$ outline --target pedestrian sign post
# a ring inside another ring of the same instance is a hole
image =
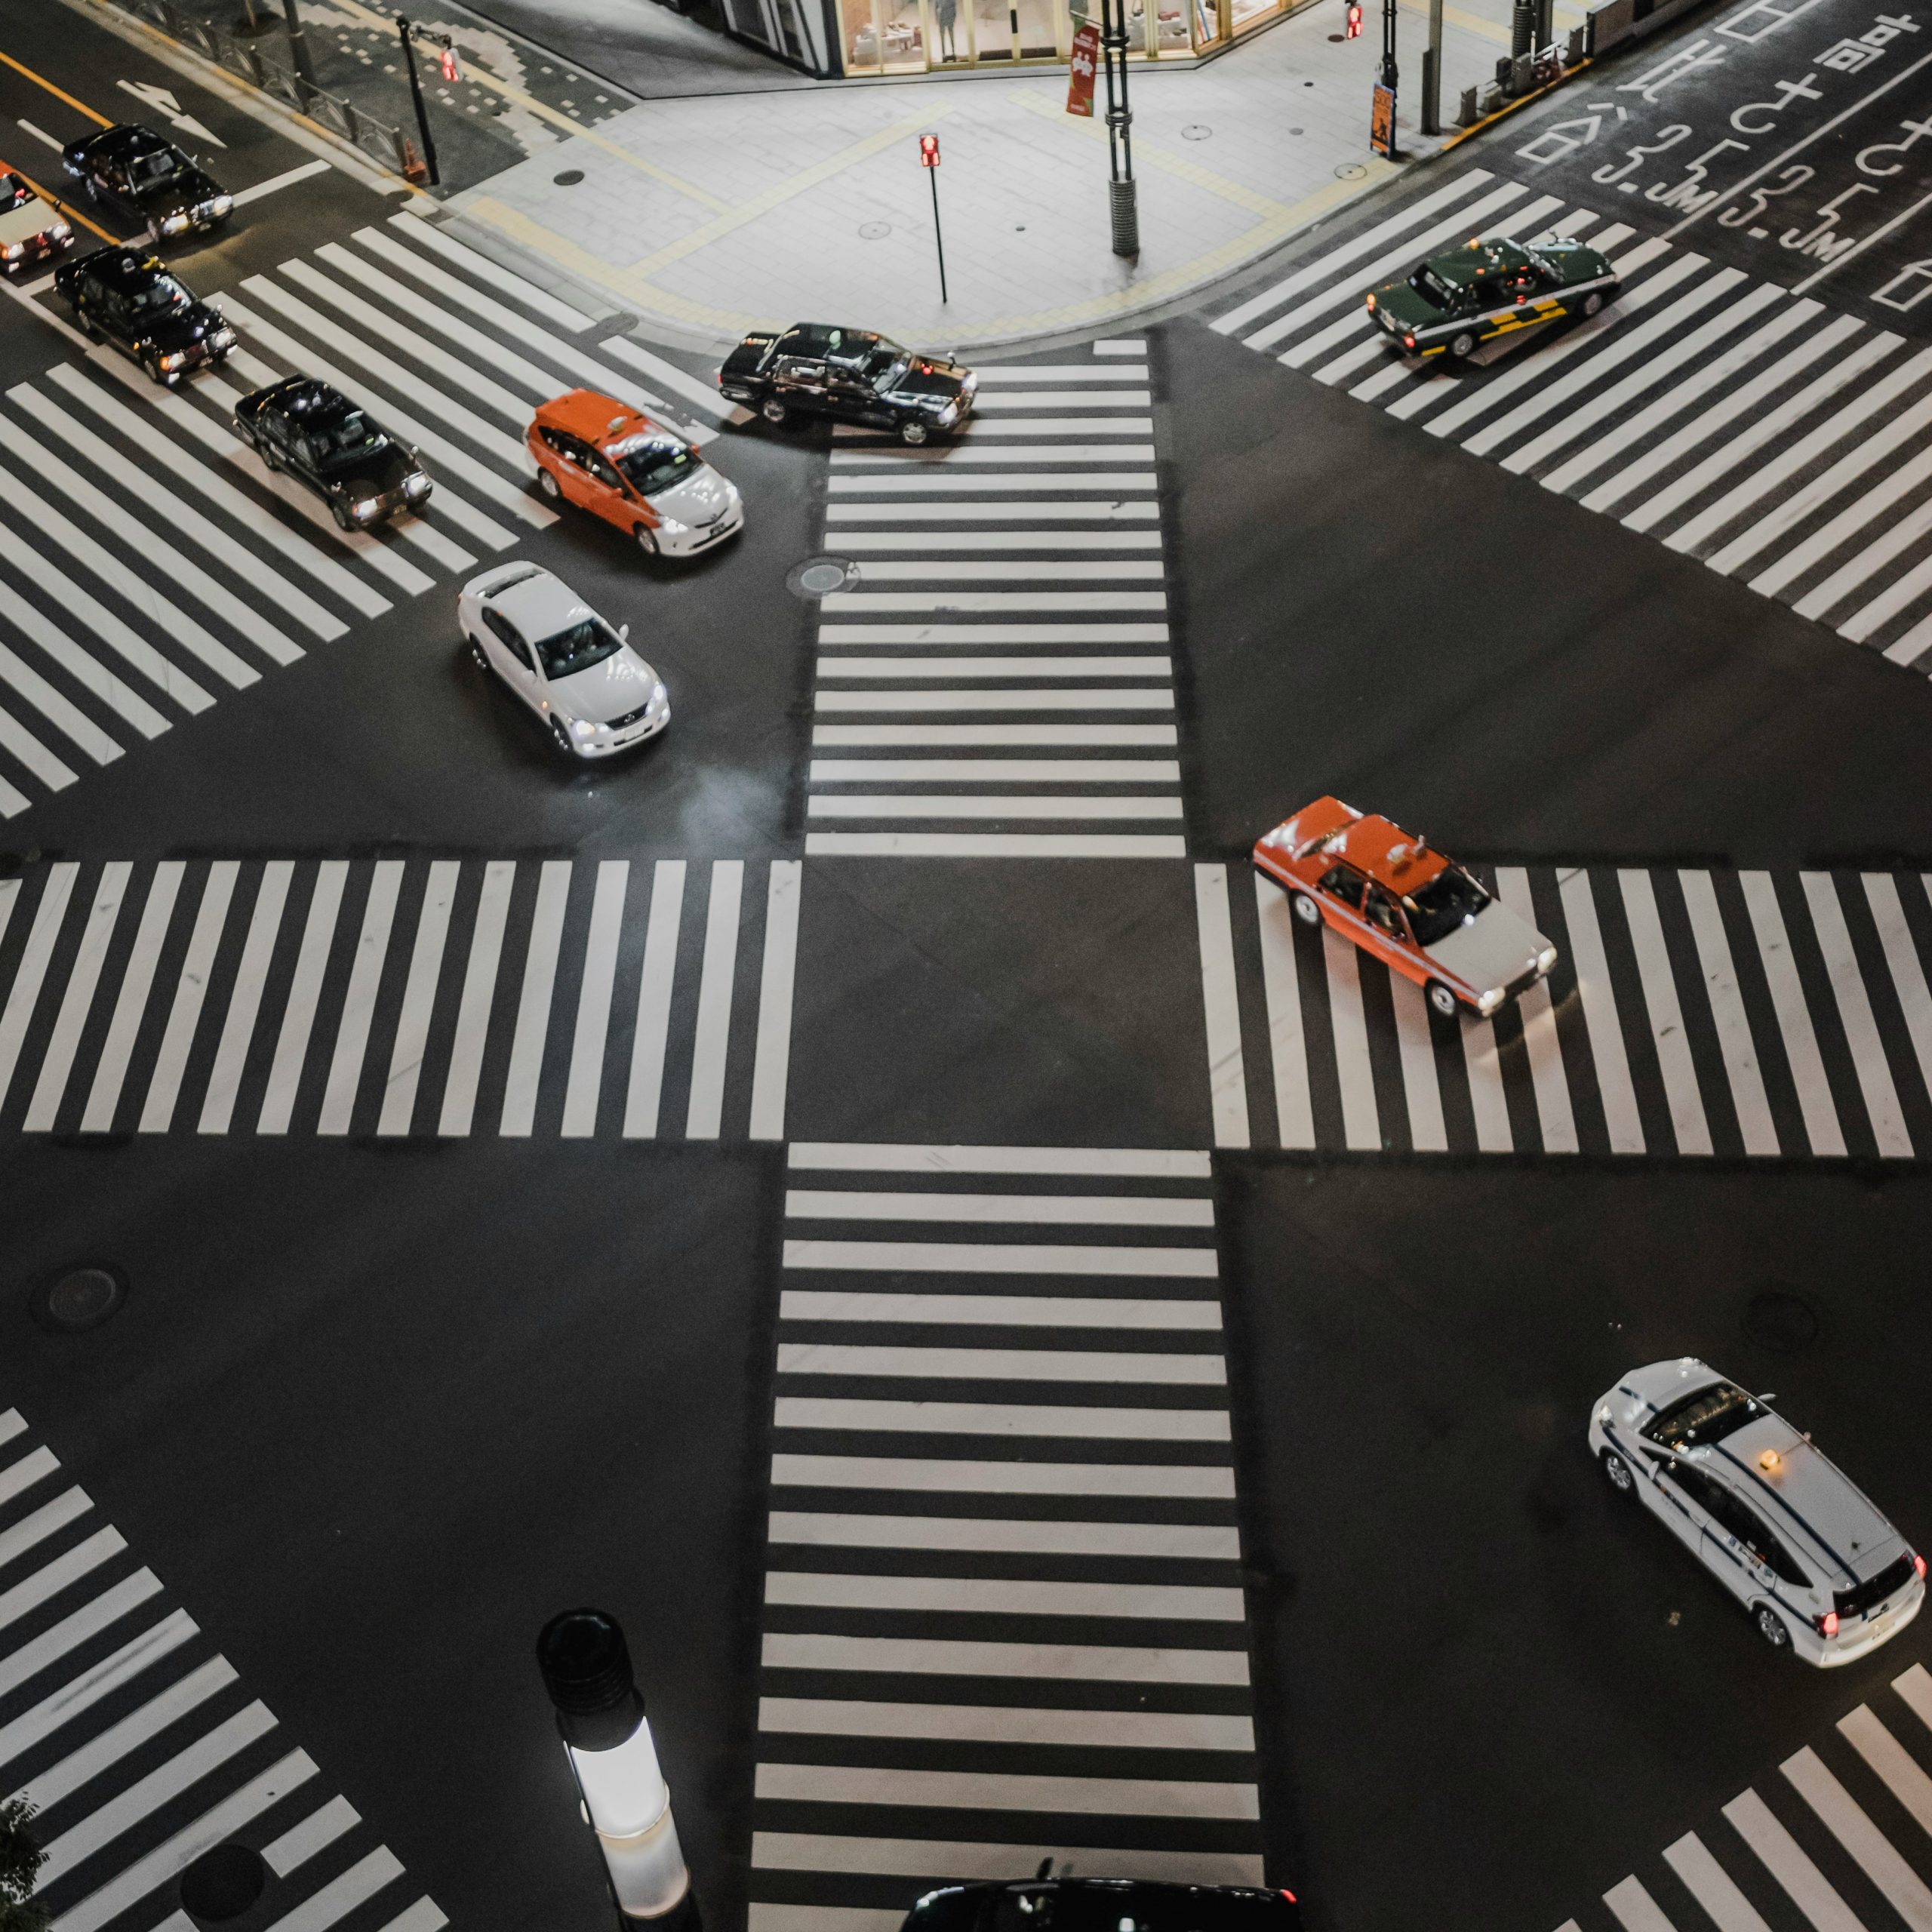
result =
[[[948,301],[937,184],[937,172],[940,165],[939,137],[927,133],[918,137],[919,155],[922,168],[930,171],[928,176],[931,189],[936,242],[942,305]]]

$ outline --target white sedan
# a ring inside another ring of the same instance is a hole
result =
[[[1740,1601],[1766,1641],[1821,1668],[1847,1664],[1895,1636],[1916,1617],[1924,1601],[1926,1564],[1864,1494],[1804,1435],[1769,1407],[1771,1396],[1754,1396],[1693,1357],[1632,1370],[1598,1401],[1588,1431],[1589,1445],[1613,1490],[1645,1503]]]
[[[496,674],[547,725],[559,748],[577,759],[606,757],[657,736],[669,723],[669,709],[666,688],[653,668],[627,645],[628,624],[614,630],[553,574],[528,562],[495,567],[466,583],[457,595],[458,622],[476,663]]]

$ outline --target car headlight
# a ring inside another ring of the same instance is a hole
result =
[[[157,367],[165,371],[171,371],[181,367],[186,358],[182,352],[174,352],[159,355],[156,358]]]
[[[431,486],[431,480],[425,472],[418,471],[412,472],[404,478],[402,485],[405,493],[412,497],[418,497],[427,492]]]
[[[207,205],[208,211],[215,217],[224,216],[231,212],[234,205],[233,196],[226,194],[215,195]]]
[[[210,346],[215,348],[232,347],[238,340],[232,328],[224,326],[211,332],[208,338]]]
[[[1545,946],[1536,957],[1536,969],[1540,976],[1546,974],[1552,970],[1558,958],[1558,949],[1553,944]]]
[[[947,403],[940,411],[937,420],[942,425],[949,425],[957,420],[958,414],[958,406],[956,401]]]
[[[970,373],[964,378],[961,386],[962,392],[969,396],[977,392],[980,379],[976,373]]]
[[[177,212],[164,218],[159,226],[159,232],[165,235],[182,232],[191,225],[191,218],[187,214]]]
[[[354,502],[351,506],[351,515],[358,520],[364,520],[374,515],[378,507],[377,500],[374,498],[365,498]]]
[[[572,737],[581,743],[588,742],[595,738],[600,728],[596,724],[581,719],[573,721],[569,728]]]
[[[1486,1017],[1492,1014],[1503,1004],[1505,995],[1503,989],[1493,988],[1484,991],[1479,997],[1476,1003],[1479,1013]]]
[[[25,243],[14,242],[5,245],[4,248],[0,248],[0,259],[17,260],[25,254]]]
[[[656,528],[658,537],[675,538],[691,534],[691,526],[674,518],[663,517]]]
[[[665,707],[668,701],[666,687],[660,681],[654,685],[647,706],[647,710],[659,710]]]
[[[63,219],[56,220],[46,232],[48,238],[54,241],[63,241],[71,238],[72,232],[71,225]]]

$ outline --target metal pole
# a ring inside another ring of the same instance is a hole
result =
[[[297,76],[311,88],[315,85],[315,73],[306,45],[303,27],[298,11],[297,0],[283,0],[291,56]]]
[[[1381,67],[1381,84],[1392,93],[1398,89],[1398,74],[1396,45],[1397,0],[1384,0],[1383,14],[1383,40]]]
[[[1423,94],[1422,105],[1422,130],[1426,134],[1438,135],[1441,133],[1441,48],[1443,25],[1443,0],[1429,0],[1429,42],[1424,61]]]
[[[429,130],[426,109],[413,50],[411,24],[407,17],[398,17],[397,23],[403,49],[422,143],[423,158],[429,185],[440,185],[440,174],[435,146]],[[287,0],[292,7],[295,0]]]
[[[1133,174],[1130,131],[1132,117],[1128,103],[1124,0],[1101,0],[1103,63],[1106,77],[1110,167],[1110,208],[1112,251],[1118,257],[1131,259],[1138,256],[1137,190]]]
[[[940,214],[937,188],[937,168],[929,168],[927,171],[931,189],[936,243],[942,304],[946,304],[948,299]]]

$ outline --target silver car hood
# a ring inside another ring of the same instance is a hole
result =
[[[1447,973],[1480,992],[1503,989],[1527,972],[1534,971],[1537,957],[1549,942],[1499,900],[1492,899],[1466,924],[1423,950]]]
[[[694,527],[706,527],[733,506],[734,491],[729,481],[715,469],[706,464],[670,490],[659,493],[649,499],[654,510]]]
[[[600,724],[637,709],[648,700],[658,681],[654,669],[626,645],[598,663],[549,686],[552,703],[574,718]]]

